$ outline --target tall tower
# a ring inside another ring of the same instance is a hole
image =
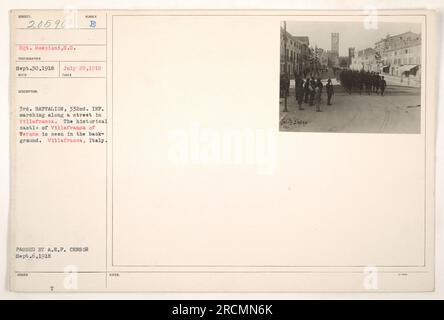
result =
[[[331,33],[331,51],[337,54],[339,54],[339,33]]]
[[[348,54],[348,61],[349,67],[352,63],[352,61],[355,56],[355,48],[353,47],[351,47],[347,50],[349,51]]]
[[[355,49],[354,47],[350,47],[349,50],[349,58],[353,58],[355,55]]]

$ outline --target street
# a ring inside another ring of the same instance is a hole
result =
[[[287,105],[288,112],[283,112],[284,106],[284,99],[280,98],[280,130],[298,132],[343,132],[366,133],[420,133],[420,123],[421,109],[420,88],[401,86],[388,86],[384,96],[377,95],[373,92],[370,96],[364,93],[354,92],[350,95],[339,85],[335,85],[332,105],[327,105],[325,89],[322,94],[321,112],[316,112],[315,107],[305,103],[301,106],[306,110],[299,110],[295,97],[294,90],[290,90]]]

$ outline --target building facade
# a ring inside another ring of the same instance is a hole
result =
[[[348,50],[348,65],[350,66],[352,64],[352,60],[355,56],[355,49],[354,47],[350,47]]]
[[[335,32],[336,33],[331,33],[331,51],[337,53],[339,56],[339,33]]]
[[[344,68],[349,68],[350,66],[350,61],[349,56],[339,56],[338,59],[338,63],[339,67]]]
[[[381,57],[380,62],[380,69],[383,74],[404,78],[406,77],[420,79],[421,61],[421,34],[417,34],[412,32],[407,32],[393,36],[388,36],[375,44],[375,49]]]
[[[352,59],[352,61],[350,65],[350,69],[359,71],[362,70],[372,72],[378,72],[379,70],[376,57],[376,50],[372,48],[368,48],[361,50],[357,51]]]
[[[309,38],[304,36],[305,37],[296,37],[287,32],[281,27],[280,56],[280,70],[281,74],[287,73],[292,79],[296,75],[303,75],[309,72],[311,67],[312,53],[309,46]]]
[[[355,52],[350,68],[354,70],[360,70],[378,72],[391,79],[392,82],[406,83],[415,86],[420,85],[421,73],[421,34],[417,34],[412,32],[406,32],[401,34],[386,37],[375,43],[374,49],[369,48]]]

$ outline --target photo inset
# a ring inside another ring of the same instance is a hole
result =
[[[379,22],[376,28],[370,28],[361,22],[307,22],[285,21],[281,23],[280,42],[280,86],[279,121],[280,131],[301,132],[395,133],[403,133],[420,134],[421,128],[421,23],[405,23]]]

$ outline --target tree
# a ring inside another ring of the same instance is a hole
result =
[[[340,67],[348,68],[346,67],[348,67],[348,63],[346,59],[340,59]]]

